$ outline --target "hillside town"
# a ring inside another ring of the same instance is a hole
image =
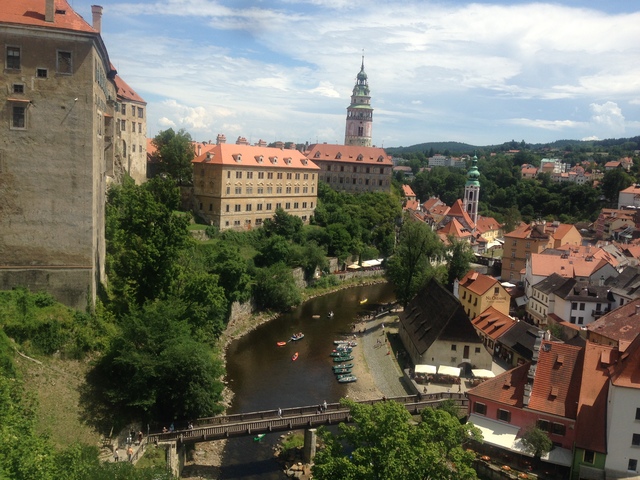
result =
[[[222,131],[215,140],[191,141],[192,178],[181,189],[181,206],[201,224],[219,231],[247,232],[261,227],[280,210],[310,226],[319,201],[320,182],[339,193],[392,195],[399,173],[403,181],[398,188],[404,222],[425,223],[445,248],[462,242],[472,254],[471,270],[454,282],[452,292],[433,279],[420,289],[399,314],[398,334],[425,391],[442,380],[436,372],[446,370],[452,386],[467,381],[468,420],[481,430],[487,457],[508,456],[525,471],[532,456],[523,445],[522,437],[532,425],[546,433],[553,446],[539,455],[544,469],[559,478],[582,480],[640,478],[640,185],[634,183],[618,191],[617,205],[603,205],[594,222],[566,223],[549,217],[520,221],[507,232],[504,222],[483,213],[480,159],[490,162],[495,153],[452,155],[434,153],[419,173],[444,168],[466,172],[463,196],[448,204],[438,196],[420,199],[411,186],[417,172],[406,161],[373,144],[373,105],[363,54],[346,114],[344,144],[249,141],[243,136],[229,142]],[[9,290],[24,286],[33,291],[46,291],[68,307],[83,310],[95,308],[102,285],[108,283],[105,213],[108,189],[130,177],[138,186],[153,178],[164,160],[154,137],[147,127],[148,104],[119,74],[101,36],[102,6],[92,6],[90,24],[64,0],[6,0],[0,8],[0,31],[5,54],[4,85],[0,94],[8,127],[0,131],[0,289]],[[534,181],[543,177],[555,184],[569,183],[597,188],[609,171],[629,172],[640,163],[640,150],[619,158],[601,157],[571,165],[563,161],[561,151],[551,152],[537,164],[520,164],[520,179]],[[354,254],[343,271],[383,267],[386,259],[360,258]],[[24,159],[38,160],[37,169]],[[503,154],[518,155],[518,149]]]

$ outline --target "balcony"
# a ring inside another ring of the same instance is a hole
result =
[[[609,308],[607,308],[603,310],[592,310],[592,315],[596,320],[598,319],[605,314],[611,311],[611,309]]]

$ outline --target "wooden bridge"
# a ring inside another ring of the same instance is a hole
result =
[[[338,403],[327,404],[326,410],[320,405],[284,409],[263,411],[231,415],[224,415],[199,419],[191,423],[193,428],[182,429],[171,432],[150,433],[146,438],[147,443],[177,442],[179,444],[188,444],[234,437],[249,436],[264,433],[314,428],[321,425],[335,425],[342,422],[347,423],[352,421],[349,410]],[[467,406],[468,401],[464,394],[456,393],[439,393],[428,395],[417,395],[386,398],[356,402],[363,404],[373,404],[384,401],[394,401],[403,404],[411,414],[417,414],[426,407],[436,407],[446,400],[452,400],[460,408]]]

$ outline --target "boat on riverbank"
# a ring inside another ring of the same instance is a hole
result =
[[[344,368],[340,368],[336,369],[333,370],[334,374],[350,374],[352,369],[353,368],[342,367]]]
[[[297,352],[295,352],[291,359],[293,360],[291,361],[296,361],[298,359],[299,355],[299,353]]]
[[[297,333],[296,333],[291,336],[291,341],[296,341],[300,340],[304,338],[304,334],[301,332]]]
[[[340,376],[339,374],[337,377],[338,382],[341,383],[351,383],[357,381],[357,377],[355,375],[349,374],[348,374]]]
[[[336,363],[340,363],[353,360],[355,356],[351,355],[347,355],[349,356],[343,356],[333,357],[333,361]]]
[[[341,357],[349,355],[351,352],[351,350],[343,350],[341,351],[334,351],[330,353],[330,356],[335,357]]]
[[[332,366],[332,368],[334,371],[338,369],[345,368],[353,368],[355,364],[351,363],[346,363],[348,364],[341,364]]]
[[[366,298],[362,300],[361,299],[360,304],[365,304],[368,300],[368,298]]]
[[[288,343],[284,341],[279,341],[281,342],[277,342],[277,346],[284,346]]]
[[[352,347],[356,347],[357,346],[357,342],[356,341],[348,340],[334,340],[334,345],[344,345]]]

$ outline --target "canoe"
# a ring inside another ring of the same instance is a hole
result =
[[[287,344],[287,342],[281,341],[276,343],[278,344],[276,345],[280,346],[283,346]]]
[[[319,319],[320,317],[320,315],[319,315],[315,314],[317,315],[312,315],[312,318],[315,319]]]
[[[304,334],[300,333],[292,335],[291,340],[292,341],[296,341],[300,340],[304,338]]]
[[[344,351],[351,352],[353,348],[352,346],[346,344],[342,344],[340,345],[336,345],[336,348],[332,351]]]
[[[348,356],[334,357],[333,360],[335,363],[339,363],[352,360],[354,359],[354,355],[350,355]]]
[[[347,351],[334,351],[330,353],[330,356],[335,357],[341,357],[349,355],[352,352],[349,350]]]
[[[266,434],[262,433],[264,434],[258,434],[258,435],[254,437],[254,441],[260,441],[264,438]]]
[[[367,302],[369,300],[366,298],[362,300],[361,299],[360,304],[363,304]]]
[[[336,365],[332,367],[335,372],[336,369],[345,368],[353,368],[354,364],[353,363],[350,363],[346,364],[342,364]]]
[[[334,340],[334,345],[343,345],[351,347],[353,347],[357,346],[357,342],[356,341],[346,340]]]
[[[299,353],[297,352],[295,352],[291,359],[293,360],[291,361],[296,361],[298,359],[299,355]]]
[[[339,378],[338,377],[338,382],[341,383],[349,383],[357,381],[357,377],[354,375],[346,375]]]
[[[352,369],[353,368],[342,367],[344,368],[340,368],[336,369],[333,370],[334,374],[350,374]]]

